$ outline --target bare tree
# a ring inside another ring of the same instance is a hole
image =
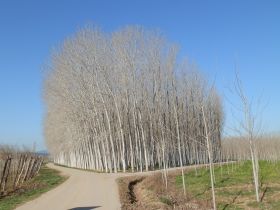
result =
[[[213,209],[216,210],[216,201],[214,181],[215,179],[214,175],[213,156],[213,148],[211,142],[211,135],[213,135],[213,132],[218,132],[214,130],[208,130],[212,128],[210,126],[209,128],[211,117],[211,113],[208,113],[208,118],[206,115],[204,106],[203,104],[201,108],[202,112],[202,116],[204,125],[205,133],[204,138],[205,136],[206,141],[206,145],[209,162],[210,177],[211,183],[212,199],[213,205]],[[212,96],[213,98],[213,95],[209,95]]]
[[[86,28],[80,31],[74,36],[66,40],[58,51],[53,52],[51,62],[47,67],[44,89],[44,98],[46,106],[45,127],[44,131],[46,143],[56,163],[73,167],[98,170],[107,172],[152,170],[156,168],[164,169],[164,179],[167,180],[167,168],[192,164],[208,163],[205,134],[205,126],[203,122],[201,106],[209,88],[207,82],[191,63],[178,61],[177,47],[167,42],[158,32],[145,30],[140,27],[127,27],[108,35],[96,28]],[[213,151],[213,162],[217,156],[221,146],[220,132],[222,124],[221,106],[218,99],[210,99],[211,103],[202,104],[205,108],[211,112],[211,120],[207,121],[209,128],[218,130],[209,138]],[[182,169],[182,177],[184,180],[184,173]]]
[[[241,108],[242,114],[243,116],[243,120],[240,120],[239,125],[239,129],[236,130],[242,135],[244,135],[244,137],[247,141],[249,145],[249,149],[250,157],[252,165],[253,177],[255,190],[256,200],[258,202],[260,202],[259,191],[259,165],[257,147],[257,139],[258,133],[260,130],[260,128],[257,128],[257,120],[253,112],[252,102],[250,102],[246,95],[245,95],[241,80],[240,79],[237,73],[236,74],[235,87],[235,91],[240,99],[242,105]]]

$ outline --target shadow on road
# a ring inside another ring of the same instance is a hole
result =
[[[90,206],[86,207],[77,207],[69,209],[67,210],[90,210],[95,209],[100,207],[102,206]]]

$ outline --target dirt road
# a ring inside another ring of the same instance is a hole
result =
[[[116,181],[118,177],[141,175],[151,175],[160,171],[155,171],[131,173],[120,173],[116,174],[100,173],[96,173],[80,170],[57,166],[53,164],[48,164],[48,167],[61,171],[63,175],[70,176],[68,180],[56,188],[44,194],[38,198],[23,205],[17,208],[17,210],[89,210],[93,209],[104,210],[119,210],[121,206],[119,199],[118,187]],[[180,168],[171,168],[167,171],[173,171],[180,170]],[[187,166],[183,169],[189,169],[196,166]],[[203,165],[197,166],[202,167]]]
[[[116,174],[94,173],[85,171],[62,167],[56,166],[52,164],[48,164],[48,167],[56,169],[62,172],[62,174],[69,176],[69,179],[58,187],[44,194],[38,198],[23,205],[17,208],[17,210],[89,210],[93,209],[108,210],[120,210],[120,205],[117,184],[115,180],[120,175]]]

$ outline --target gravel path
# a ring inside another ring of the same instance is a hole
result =
[[[48,167],[61,171],[63,175],[69,176],[69,179],[62,184],[56,188],[44,194],[38,198],[23,205],[17,208],[17,210],[89,210],[93,209],[104,210],[119,210],[121,205],[120,205],[118,193],[118,188],[117,184],[115,180],[120,175],[116,174],[96,173],[90,172],[74,169],[57,166],[53,164],[48,164]]]

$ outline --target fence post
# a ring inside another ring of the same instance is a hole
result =
[[[10,170],[11,162],[12,159],[10,155],[8,155],[7,159],[6,159],[2,175],[0,186],[1,190],[0,188],[0,195],[3,195],[5,192],[6,185],[7,183]]]

